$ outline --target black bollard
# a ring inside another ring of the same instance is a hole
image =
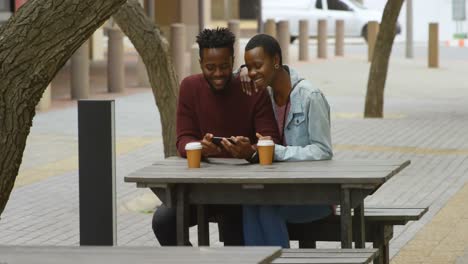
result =
[[[109,246],[116,245],[116,197],[115,174],[115,135],[114,104],[114,100],[80,100],[78,103],[78,132],[79,154],[79,193],[80,227],[80,245],[105,245]]]

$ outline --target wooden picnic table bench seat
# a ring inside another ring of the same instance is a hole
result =
[[[393,225],[404,225],[410,221],[418,220],[427,212],[428,208],[389,207],[385,206],[380,207],[374,206],[367,206],[364,212],[366,227],[365,233],[366,237],[366,242],[372,242],[374,247],[380,250],[379,256],[375,263],[385,264],[389,264],[389,242],[393,236]],[[340,241],[340,225],[339,208],[337,208],[337,214],[314,222],[299,224],[288,224],[290,239],[299,241],[299,248],[314,248],[316,241]],[[357,233],[352,236],[356,237]]]
[[[366,264],[372,262],[378,254],[378,249],[365,249],[283,249],[281,255],[272,262],[272,264]]]

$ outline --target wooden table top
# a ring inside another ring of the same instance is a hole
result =
[[[271,165],[263,166],[236,159],[211,159],[207,162],[202,162],[200,169],[187,169],[187,160],[179,158],[172,158],[156,162],[149,166],[136,171],[124,178],[126,182],[161,184],[182,183],[228,183],[247,184],[251,183],[262,184],[289,184],[293,183],[322,184],[381,184],[388,180],[410,164],[409,160],[392,161],[380,160],[336,160],[291,162],[276,162]]]

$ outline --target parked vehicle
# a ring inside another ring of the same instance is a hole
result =
[[[367,25],[369,21],[381,21],[382,16],[382,12],[368,9],[356,0],[289,0],[285,1],[275,0],[262,0],[262,18],[264,23],[268,19],[275,19],[275,21],[285,20],[289,20],[289,25],[291,37],[291,41],[298,37],[299,33],[299,20],[306,19],[309,21],[309,35],[313,37],[317,36],[317,26],[318,20],[323,19],[327,20],[327,30],[329,36],[335,36],[335,20],[344,20],[345,26],[345,37],[356,37],[363,36],[367,41]],[[397,25],[397,32],[400,32],[399,25]]]

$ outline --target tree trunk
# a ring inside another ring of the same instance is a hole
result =
[[[384,91],[389,61],[394,39],[396,34],[396,23],[404,0],[388,0],[385,7],[380,28],[374,50],[369,76],[368,83],[365,106],[364,117],[369,118],[383,118]]]
[[[124,4],[126,0],[108,0],[104,1],[86,0],[37,0],[29,1],[19,9],[17,13],[0,29],[0,152],[0,216],[3,211],[12,189],[22,160],[22,156],[35,112],[35,108],[47,86],[59,70],[73,54],[92,34],[101,25]]]
[[[178,89],[178,84],[173,65],[170,57],[169,46],[165,38],[161,34],[159,28],[145,15],[145,11],[140,5],[137,0],[129,0],[122,7],[113,17],[122,30],[129,38],[141,56],[146,67],[153,92],[156,104],[159,110],[163,135],[164,151],[165,157],[177,155],[175,144],[176,140],[176,131],[175,126]]]

